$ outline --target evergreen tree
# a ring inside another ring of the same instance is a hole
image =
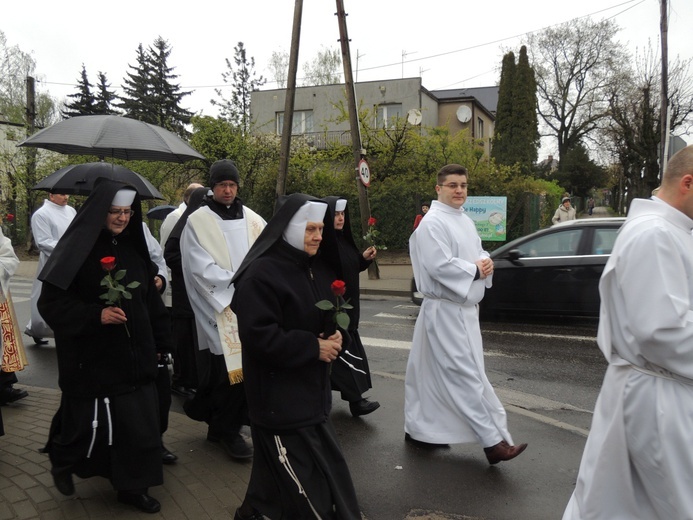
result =
[[[159,36],[148,50],[148,57],[150,76],[150,94],[153,107],[154,124],[170,130],[182,137],[189,137],[190,133],[184,127],[189,124],[193,113],[181,107],[180,103],[185,96],[190,95],[190,91],[184,92],[180,90],[180,85],[173,82],[179,76],[173,73],[174,68],[168,65],[171,49],[167,41]]]
[[[498,164],[511,165],[513,164],[510,154],[510,145],[512,141],[513,96],[515,81],[516,66],[514,53],[511,51],[504,55],[502,62],[501,76],[499,87],[499,93],[491,155],[495,159]]]
[[[95,114],[106,115],[113,115],[118,114],[118,111],[114,109],[112,105],[117,98],[116,94],[110,90],[110,85],[107,81],[105,73],[99,71],[97,78],[98,78],[97,91],[95,98],[94,111]]]
[[[96,100],[92,92],[93,85],[89,81],[85,65],[83,63],[81,74],[77,86],[78,93],[68,94],[67,97],[72,99],[72,101],[66,102],[63,109],[61,109],[61,114],[64,119],[77,116],[86,115],[94,115]]]
[[[508,52],[503,59],[499,89],[499,96],[493,142],[492,157],[496,159],[496,163],[510,166],[518,164],[523,175],[531,172],[537,159],[539,143],[536,91],[536,84],[533,70],[529,63],[526,46],[522,46],[518,63],[516,65],[514,52]]]
[[[535,73],[529,63],[526,46],[522,45],[520,51],[515,80],[515,90],[513,98],[513,119],[515,127],[513,134],[513,153],[515,161],[520,164],[522,173],[529,174],[537,160],[540,137],[538,129],[538,117]]]
[[[124,95],[120,97],[121,102],[117,106],[123,110],[125,116],[150,123],[156,123],[151,83],[152,83],[151,77],[152,73],[150,64],[141,42],[137,48],[136,65],[128,65],[132,72],[127,72],[122,87]]]
[[[215,90],[221,101],[211,100],[212,105],[219,106],[221,117],[238,127],[245,133],[250,128],[250,109],[251,93],[267,82],[262,76],[255,78],[255,61],[253,57],[248,60],[243,42],[239,42],[235,49],[234,61],[236,66],[235,70],[228,59],[225,59],[228,71],[222,73],[223,82],[227,83],[231,80],[232,93],[230,100],[224,98],[220,89]]]
[[[589,158],[589,154],[586,148],[582,143],[578,143],[576,146],[568,150],[564,157],[560,159],[560,169],[554,176],[560,185],[571,192],[585,197],[593,188],[605,186],[609,180],[606,171]]]

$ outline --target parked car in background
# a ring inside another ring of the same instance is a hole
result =
[[[494,264],[493,287],[488,289],[480,305],[482,320],[507,315],[563,315],[595,317],[599,315],[600,299],[598,289],[598,284],[605,265],[609,257],[619,229],[626,218],[590,218],[568,221],[540,230],[502,246],[491,253]]]

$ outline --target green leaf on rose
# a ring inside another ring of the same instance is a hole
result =
[[[315,304],[319,309],[327,311],[334,309],[334,304],[331,302],[327,300],[322,300],[320,301],[319,301]]]
[[[335,316],[335,320],[338,326],[343,329],[347,331],[350,321],[350,320],[349,316],[345,313],[338,312]]]

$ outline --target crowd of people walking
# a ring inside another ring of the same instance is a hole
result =
[[[375,246],[360,250],[354,241],[346,198],[294,194],[280,198],[274,215],[267,222],[238,197],[242,176],[233,160],[214,161],[204,182],[190,184],[179,207],[164,220],[158,242],[143,223],[140,195],[127,183],[101,178],[77,213],[69,206],[67,195],[51,194],[32,219],[33,235],[41,255],[32,297],[32,317],[24,332],[38,344],[54,337],[62,396],[43,449],[49,456],[54,486],[67,497],[75,494],[74,476],[108,478],[118,501],[150,514],[162,508],[151,489],[163,484],[163,464],[175,464],[178,457],[164,446],[172,390],[186,400],[182,408],[190,419],[207,424],[206,441],[219,444],[232,460],[253,460],[249,483],[234,520],[326,518],[359,520],[361,513],[351,473],[330,418],[333,392],[346,402],[354,418],[372,414],[381,404],[365,395],[373,388],[367,353],[359,334],[359,275],[378,257]],[[599,284],[602,304],[598,342],[609,364],[574,492],[563,518],[688,518],[693,512],[686,484],[693,476],[693,460],[684,449],[688,423],[687,397],[693,378],[687,340],[693,327],[693,289],[682,282],[693,272],[693,147],[687,147],[670,161],[659,193],[650,200],[635,201]],[[431,449],[455,443],[477,443],[491,466],[517,457],[527,449],[527,443],[515,443],[508,429],[506,412],[486,375],[477,305],[493,282],[494,265],[464,209],[470,177],[464,165],[448,164],[438,172],[434,199],[417,217],[409,243],[413,271],[423,302],[416,321],[404,386],[404,442]],[[22,357],[11,336],[3,334],[2,373],[11,383],[0,391],[1,405],[27,397],[14,385],[17,367],[7,362]],[[11,305],[8,282],[19,263],[9,240],[0,234],[0,305]],[[576,218],[569,197],[564,197],[553,220]],[[643,276],[651,280],[644,291]]]

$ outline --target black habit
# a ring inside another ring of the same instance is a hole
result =
[[[360,311],[360,287],[359,274],[368,268],[372,261],[366,260],[355,244],[352,233],[348,211],[344,210],[344,226],[342,230],[333,230],[335,236],[331,239],[325,235],[324,243],[326,247],[331,240],[335,240],[339,257],[339,261],[337,273],[346,284],[346,292],[343,298],[354,308],[347,310],[350,320],[348,331],[351,340],[349,346],[340,353],[340,358],[334,363],[331,374],[332,389],[340,392],[342,400],[356,402],[363,398],[363,393],[372,388],[371,377],[366,352],[359,335],[358,330]],[[341,197],[332,197],[324,198],[328,205],[328,214],[334,219],[336,204]]]
[[[329,419],[331,407],[330,364],[320,361],[318,337],[332,316],[314,306],[320,299],[335,300],[330,287],[335,278],[334,271],[320,254],[312,257],[283,241],[282,232],[297,210],[308,200],[319,200],[302,194],[296,194],[288,197],[257,240],[234,277],[235,291],[231,306],[238,318],[239,334],[242,345],[243,369],[255,450],[252,470],[245,501],[258,511],[274,520],[316,517],[314,511],[322,518],[355,520],[361,517],[350,474]],[[325,227],[331,226],[327,217]]]
[[[44,282],[37,308],[55,333],[60,385],[62,392],[61,405],[53,420],[47,446],[54,472],[68,471],[84,478],[97,475],[109,478],[116,490],[143,490],[163,482],[158,402],[154,381],[157,375],[157,354],[171,351],[170,323],[168,314],[154,283],[156,269],[148,254],[142,228],[140,203],[137,196],[131,207],[135,212],[125,230],[115,237],[104,226],[114,195],[126,185],[105,179],[99,181],[62,238],[39,277]],[[107,291],[100,283],[106,274],[101,265],[101,259],[109,256],[116,258],[115,271],[126,270],[122,286],[137,280],[141,285],[130,290],[132,299],[121,298],[120,305],[128,317],[126,325],[102,325],[100,315],[106,303],[99,297]]]

